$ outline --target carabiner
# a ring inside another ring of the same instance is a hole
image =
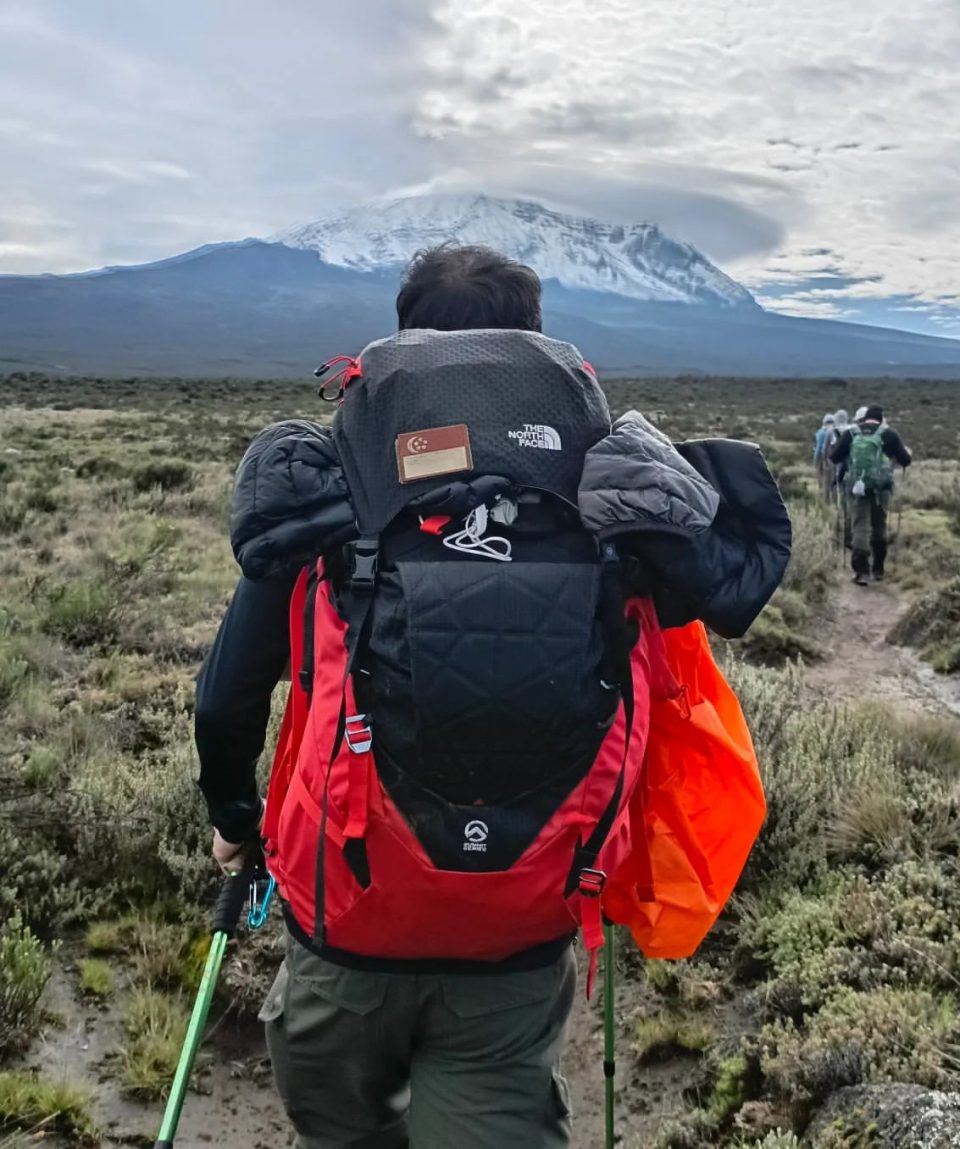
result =
[[[250,883],[250,909],[247,916],[248,926],[253,929],[259,929],[264,925],[272,898],[275,891],[276,883],[272,875],[268,877],[263,898],[258,903],[257,892],[258,883],[256,879]]]

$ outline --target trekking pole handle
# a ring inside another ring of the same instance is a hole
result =
[[[224,932],[229,938],[235,931],[252,887],[264,869],[264,858],[262,848],[259,841],[249,847],[244,855],[242,868],[238,873],[227,877],[223,883],[214,910],[212,925],[212,933]]]

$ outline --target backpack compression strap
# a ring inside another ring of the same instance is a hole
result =
[[[352,547],[352,569],[348,583],[350,594],[347,616],[346,659],[342,682],[338,719],[323,790],[317,861],[314,942],[323,946],[325,938],[325,899],[323,863],[328,822],[330,770],[345,740],[351,753],[348,776],[348,821],[343,833],[345,842],[342,848],[345,860],[362,886],[369,886],[370,876],[364,836],[366,831],[370,773],[372,766],[372,733],[364,714],[348,715],[348,687],[358,651],[362,643],[372,616],[379,557],[379,539],[375,536],[362,536]]]
[[[596,868],[597,858],[613,826],[622,800],[635,711],[634,688],[631,658],[632,638],[626,617],[619,556],[613,543],[605,543],[602,550],[601,593],[600,614],[615,684],[619,687],[624,714],[624,746],[620,769],[611,799],[586,842],[579,842],[565,888],[566,896],[578,889],[581,897],[581,923],[584,945],[590,955],[586,989],[587,997],[591,997],[599,950],[604,945],[604,937],[601,901],[607,874]]]

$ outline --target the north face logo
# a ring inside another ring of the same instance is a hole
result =
[[[552,450],[562,450],[562,445],[560,435],[554,428],[546,425],[524,424],[522,429],[508,432],[508,437],[516,442],[521,446]]]
[[[474,820],[467,824],[464,831],[465,840],[463,846],[463,851],[484,852],[488,849],[486,843],[489,833],[487,824],[482,821]]]

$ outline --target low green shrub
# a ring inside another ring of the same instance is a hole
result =
[[[0,1071],[0,1129],[4,1126],[36,1131],[40,1137],[47,1133],[62,1133],[83,1144],[97,1144],[96,1129],[88,1110],[89,1095],[65,1083],[52,1083],[28,1071]]]
[[[115,478],[127,473],[127,468],[121,461],[110,455],[94,455],[80,461],[75,468],[75,473],[78,478],[85,479],[104,479]]]
[[[640,1019],[634,1026],[632,1049],[640,1065],[668,1059],[677,1054],[700,1054],[709,1048],[716,1039],[716,1030],[709,1018],[690,1013],[679,1013],[664,1011],[656,1015]]]
[[[43,1017],[39,1002],[51,974],[50,963],[41,943],[24,923],[19,912],[15,912],[7,922],[0,934],[0,1058],[22,1046],[39,1027]]]
[[[752,625],[746,636],[738,644],[743,653],[754,662],[767,666],[779,666],[786,662],[801,658],[808,662],[814,662],[822,655],[814,641],[797,628],[797,624],[788,622],[783,609],[775,599],[767,605]]]
[[[92,998],[106,998],[111,994],[115,983],[114,972],[108,963],[98,958],[80,960],[78,971],[78,984],[82,993]]]
[[[737,1142],[737,1149],[802,1149],[801,1144],[796,1135],[791,1131],[772,1130],[761,1139]]]
[[[127,952],[131,945],[131,938],[128,929],[128,920],[98,921],[91,923],[86,930],[85,938],[86,946],[93,955],[115,955]]]
[[[889,637],[892,642],[917,648],[926,657],[934,662],[937,668],[951,674],[956,667],[956,653],[960,645],[960,575],[955,577],[916,600],[891,630]],[[954,571],[957,564],[954,557]]]
[[[763,833],[752,854],[740,884],[743,893],[772,883],[785,890],[817,889],[831,871],[831,862],[826,846],[826,831],[840,811],[865,792],[899,792],[894,743],[886,730],[866,723],[857,708],[809,700],[797,671],[789,671],[784,675],[732,661],[727,666],[728,675],[740,698],[752,730],[766,792],[768,811]]]
[[[194,469],[188,464],[180,460],[160,460],[139,465],[133,472],[132,481],[134,489],[139,493],[145,493],[157,488],[165,492],[190,490],[194,485],[196,477]]]
[[[120,1053],[121,1079],[126,1090],[133,1095],[146,1099],[158,1099],[169,1086],[178,1062],[188,1023],[188,1015],[180,998],[171,996],[150,988],[136,991],[131,999],[124,1021],[127,1039]]]
[[[10,702],[26,682],[29,672],[29,664],[21,655],[18,648],[11,643],[4,641],[0,636],[0,709]]]
[[[909,1081],[950,1091],[960,1085],[960,1079],[951,1050],[958,1037],[958,1017],[951,997],[916,989],[899,990],[884,988],[863,993],[850,989],[839,992],[800,1027],[791,1020],[768,1023],[756,1039],[768,1087],[789,1100],[806,1104],[818,1102],[840,1087],[868,1082]]]
[[[783,590],[797,593],[809,604],[822,606],[835,579],[839,564],[836,542],[837,538],[833,512],[822,504],[809,505],[792,503],[790,508],[793,531],[793,543],[791,557],[782,584]]]
[[[121,628],[122,608],[116,591],[106,580],[78,579],[56,584],[47,589],[45,607],[41,620],[41,628],[45,633],[58,637],[73,647],[107,646],[116,641]]]
[[[21,778],[23,785],[34,790],[44,790],[52,784],[58,775],[62,761],[61,756],[56,749],[48,746],[38,745],[33,748],[28,756],[23,768]]]
[[[25,525],[28,509],[26,502],[22,497],[13,497],[8,494],[0,502],[0,536],[9,536],[17,534]]]

